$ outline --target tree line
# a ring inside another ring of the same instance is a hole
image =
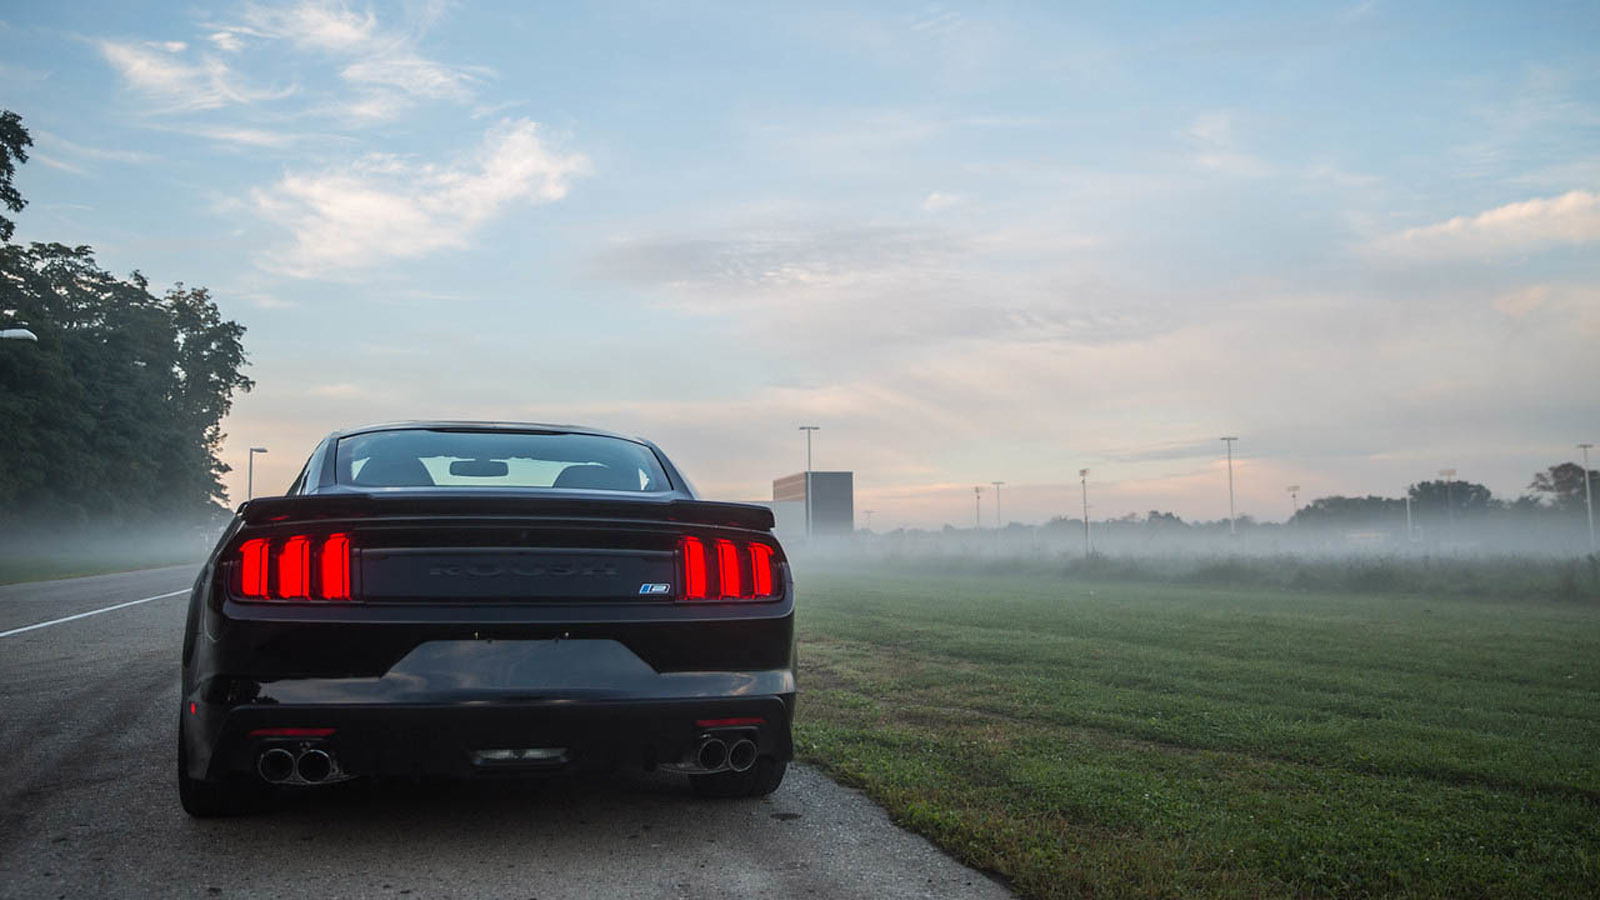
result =
[[[245,376],[244,326],[223,317],[207,288],[177,285],[157,295],[138,271],[121,278],[98,266],[91,247],[53,243],[13,244],[14,222],[0,215],[0,328],[28,328],[38,340],[0,340],[0,522],[10,526],[72,526],[206,520],[226,512],[227,494],[220,478],[230,469],[217,455],[224,437],[220,427],[236,393],[250,390],[254,383]],[[17,164],[27,162],[31,138],[18,115],[0,110],[0,200],[12,214],[21,212],[26,202],[12,184]]]

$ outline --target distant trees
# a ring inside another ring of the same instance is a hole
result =
[[[0,201],[11,213],[20,213],[27,203],[13,185],[17,163],[27,162],[26,148],[32,145],[32,138],[22,124],[19,116],[12,111],[0,110]],[[9,241],[14,233],[14,222],[5,216],[0,216],[0,241]]]
[[[1544,471],[1535,474],[1528,487],[1533,499],[1554,509],[1564,511],[1582,511],[1585,507],[1585,473],[1583,467],[1573,461],[1552,466]],[[1600,471],[1590,469],[1589,474],[1591,492],[1600,486]]]
[[[254,385],[244,374],[243,326],[224,319],[206,289],[176,286],[157,297],[139,272],[121,279],[98,267],[90,247],[35,243],[25,245],[0,244],[0,310],[10,310],[38,336],[37,343],[0,340],[0,522],[45,521],[67,524],[102,519],[125,523],[151,519],[190,519],[219,511],[227,499],[220,478],[229,469],[216,455],[223,437],[220,426],[236,391],[247,391]],[[28,143],[16,115],[0,112],[0,152],[26,160],[17,150]]]
[[[1291,520],[1295,525],[1304,526],[1349,528],[1366,527],[1394,521],[1396,513],[1404,517],[1404,500],[1371,495],[1364,497],[1349,497],[1336,495],[1315,499],[1297,511]]]

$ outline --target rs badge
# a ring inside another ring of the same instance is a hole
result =
[[[670,584],[658,583],[646,583],[641,585],[639,590],[639,594],[644,595],[669,594],[671,589]]]

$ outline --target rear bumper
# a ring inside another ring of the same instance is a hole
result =
[[[793,694],[712,699],[473,701],[441,705],[249,705],[226,710],[200,710],[185,715],[197,720],[186,738],[204,745],[190,748],[191,777],[215,780],[229,773],[254,773],[260,754],[277,745],[299,750],[312,745],[331,754],[344,774],[355,776],[416,776],[475,777],[568,772],[621,766],[647,768],[685,763],[706,734],[754,739],[760,755],[786,761],[793,757],[790,730]],[[525,763],[484,761],[482,751],[530,748],[562,751],[557,757]],[[312,737],[251,734],[270,729],[332,729],[331,735]],[[215,721],[215,734],[208,741],[200,732],[205,718]],[[730,726],[717,720],[737,720]]]
[[[184,699],[183,734],[192,779],[216,780],[229,773],[253,773],[261,753],[277,745],[314,746],[335,756],[345,775],[470,776],[518,769],[563,771],[619,765],[656,766],[685,762],[707,731],[726,727],[706,720],[760,720],[738,726],[763,755],[786,761],[793,756],[789,733],[796,687],[792,668],[734,671],[658,672],[647,665],[618,640],[431,641],[420,644],[382,676],[253,679],[222,676],[201,680]],[[486,750],[561,749],[559,757],[528,766],[484,765],[476,756]]]

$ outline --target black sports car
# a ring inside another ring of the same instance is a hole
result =
[[[650,442],[585,428],[506,423],[432,422],[383,425],[333,434],[319,444],[286,495],[245,502],[204,566],[193,591],[183,645],[178,777],[182,805],[193,816],[246,812],[274,793],[366,776],[501,777],[628,765],[681,772],[705,796],[756,796],[776,789],[792,756],[790,729],[795,697],[792,576],[766,507],[700,500],[676,467]]]

